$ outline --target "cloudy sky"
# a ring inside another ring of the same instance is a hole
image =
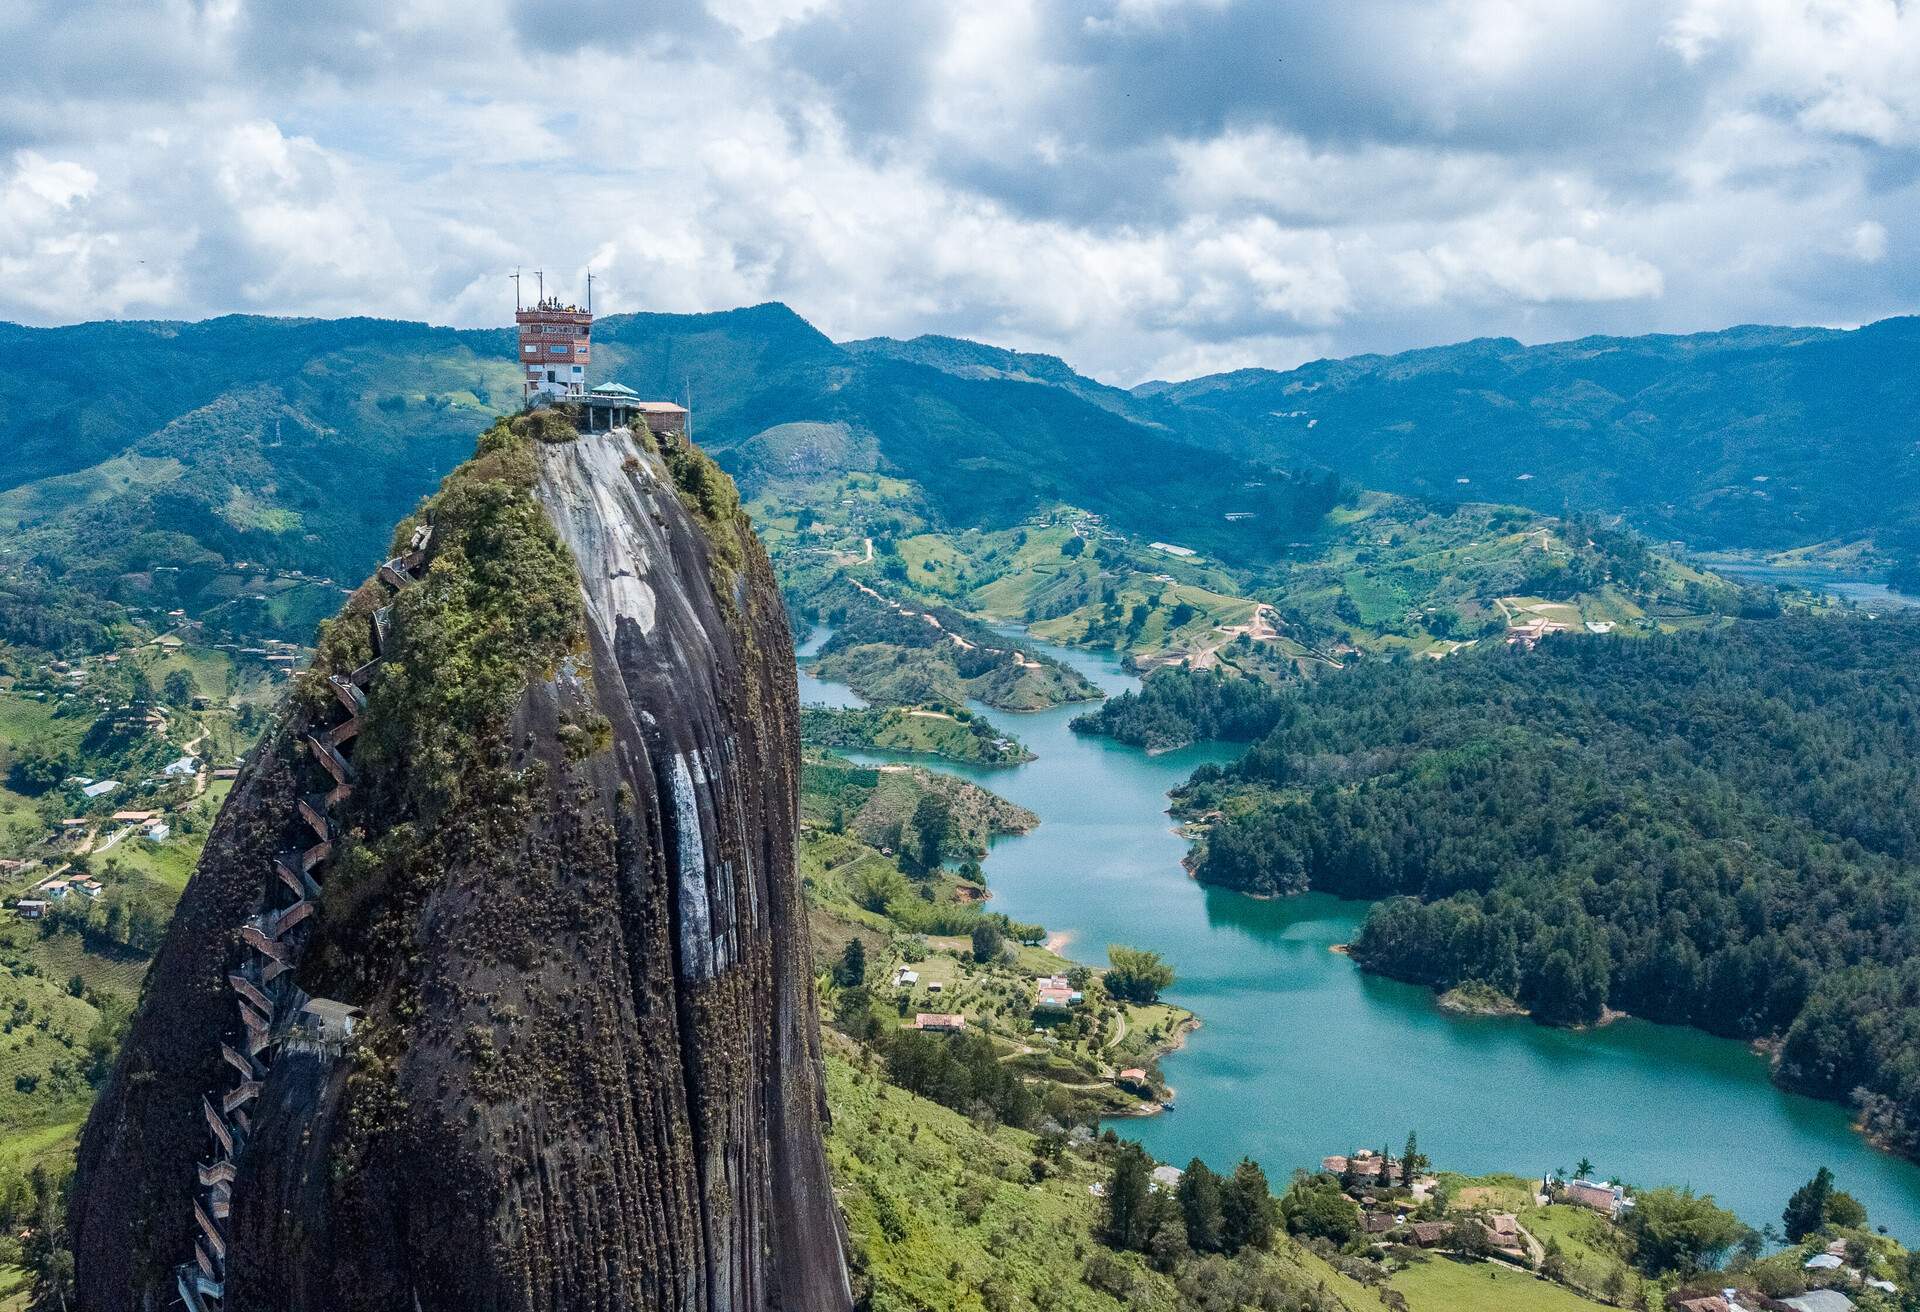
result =
[[[1920,2],[1858,0],[585,0],[5,0],[0,18],[9,76],[0,90],[0,318],[41,325],[102,317],[198,317],[227,312],[385,315],[475,326],[509,319],[513,267],[545,268],[549,287],[575,294],[593,268],[597,309],[693,311],[782,299],[835,337],[942,332],[1053,352],[1114,383],[1503,334],[1534,342],[1598,332],[1688,331],[1750,321],[1849,324],[1920,309]]]

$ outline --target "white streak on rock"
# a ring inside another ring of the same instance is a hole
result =
[[[705,846],[694,782],[696,771],[703,777],[697,750],[690,757],[675,755],[672,768],[672,824],[678,845],[679,953],[683,973],[693,980],[709,980],[716,971],[712,932],[712,914],[706,885]]]

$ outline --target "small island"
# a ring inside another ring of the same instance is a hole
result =
[[[938,702],[906,707],[841,708],[806,706],[801,711],[801,737],[807,745],[842,750],[874,749],[927,755],[981,765],[1015,765],[1035,758],[1016,738],[970,710]]]

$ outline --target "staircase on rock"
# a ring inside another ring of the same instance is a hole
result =
[[[376,675],[392,622],[390,604],[372,614],[373,659],[350,674],[328,676],[338,704],[331,724],[306,726],[302,739],[327,784],[297,800],[298,815],[312,838],[276,855],[256,912],[239,928],[246,959],[227,976],[236,1001],[239,1025],[233,1042],[222,1042],[221,1054],[235,1075],[230,1084],[206,1093],[201,1102],[214,1155],[197,1166],[193,1212],[197,1229],[192,1258],[176,1268],[177,1287],[185,1305],[194,1312],[219,1312],[223,1308],[232,1190],[250,1130],[249,1107],[260,1092],[279,1045],[297,1041],[337,1051],[351,1030],[357,1010],[334,1000],[309,998],[289,979],[305,937],[300,928],[312,913],[334,842],[333,813],[352,794],[354,774],[348,750],[360,732],[367,707],[366,689]],[[426,562],[432,530],[427,524],[415,531],[406,552],[380,565],[378,580],[396,592],[412,584]]]

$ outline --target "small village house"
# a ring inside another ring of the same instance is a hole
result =
[[[1634,1205],[1622,1186],[1606,1181],[1594,1182],[1576,1178],[1563,1188],[1563,1201],[1588,1208],[1617,1220],[1623,1211]]]
[[[1084,993],[1073,988],[1065,975],[1055,975],[1036,979],[1034,1010],[1041,1012],[1064,1013],[1070,1011],[1071,1007],[1084,1001]]]
[[[965,1029],[965,1019],[963,1015],[955,1013],[917,1013],[912,1028],[925,1032],[959,1032]]]

